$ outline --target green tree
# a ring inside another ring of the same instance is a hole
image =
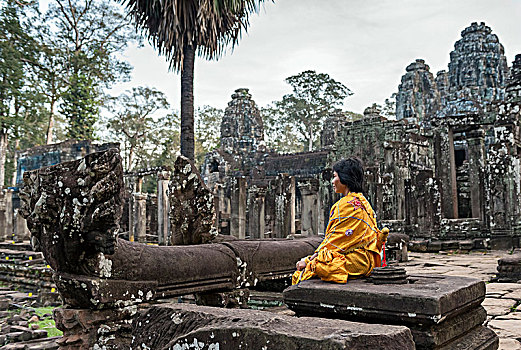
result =
[[[46,89],[51,107],[49,118],[48,134],[52,134],[54,111],[52,107],[61,96],[61,106],[60,111],[68,120],[67,137],[92,140],[94,132],[93,126],[98,118],[101,89],[110,87],[113,82],[127,79],[131,69],[130,65],[116,56],[127,47],[130,42],[141,40],[120,7],[108,0],[56,0],[49,4],[49,8],[42,21],[41,30],[41,42],[45,59],[41,59],[42,77],[46,78]]]
[[[23,127],[27,129],[33,125],[33,112],[38,109],[39,102],[32,90],[33,80],[27,62],[35,60],[36,46],[31,34],[30,24],[24,11],[13,2],[7,0],[0,8],[0,187],[6,185],[5,167],[10,137],[14,139],[21,134]]]
[[[176,155],[180,152],[180,118],[177,112],[172,112],[163,117],[158,120],[159,129],[154,140],[153,147],[150,153],[150,157],[151,165],[156,166],[173,166],[176,159]]]
[[[169,108],[169,105],[164,94],[156,89],[145,87],[138,87],[125,92],[117,97],[109,98],[108,108],[112,116],[107,122],[107,127],[113,138],[121,143],[124,156],[125,169],[130,171],[137,166],[150,166],[151,154],[156,153],[162,140],[165,126],[165,122],[170,121],[163,118],[158,122],[158,118],[153,115],[162,110]]]
[[[195,122],[195,158],[196,164],[201,164],[204,160],[205,154],[219,147],[220,141],[220,127],[222,119],[224,115],[224,111],[220,109],[206,105],[198,108],[195,114],[196,115]]]
[[[242,29],[246,30],[249,23],[249,16],[263,0],[223,0],[203,1],[181,0],[128,0],[127,5],[133,15],[138,25],[148,30],[148,35],[161,54],[165,55],[170,62],[171,68],[181,73],[181,153],[190,159],[194,160],[194,108],[193,99],[194,65],[196,51],[201,56],[207,59],[216,59],[222,55],[228,45],[232,47],[238,42]]]
[[[301,152],[303,149],[303,145],[299,138],[298,132],[294,126],[288,123],[282,111],[274,105],[270,105],[264,108],[261,108],[261,114],[263,121],[266,146],[270,149],[272,149],[282,153],[290,153]]]
[[[275,106],[279,113],[284,118],[280,122],[282,126],[290,126],[294,128],[298,139],[306,145],[308,151],[312,151],[314,146],[318,145],[320,132],[323,122],[328,115],[339,112],[345,98],[353,93],[347,87],[331,78],[328,74],[323,73],[319,73],[309,70],[293,76],[286,78],[286,82],[292,86],[293,93],[283,96],[283,100],[275,102]]]

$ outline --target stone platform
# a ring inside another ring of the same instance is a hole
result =
[[[304,281],[284,291],[284,301],[297,315],[336,318],[363,322],[405,325],[411,329],[417,349],[497,349],[499,340],[494,332],[482,326],[486,319],[486,312],[481,305],[485,297],[485,283],[477,279],[461,277],[418,275],[413,275],[408,278],[409,283],[400,285],[390,284],[373,284],[367,279],[349,281],[347,284],[332,284],[317,280]]]
[[[499,350],[521,350],[521,283],[503,283],[489,282],[496,279],[498,273],[497,269],[499,259],[512,256],[509,251],[491,250],[493,251],[474,251],[462,254],[455,251],[446,251],[438,253],[419,253],[415,252],[409,253],[409,261],[398,265],[405,268],[409,274],[434,274],[448,276],[471,276],[486,282],[486,296],[482,306],[487,310],[487,319],[485,325],[495,331],[500,338]]]

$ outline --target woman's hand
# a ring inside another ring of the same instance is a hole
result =
[[[306,268],[306,264],[305,260],[301,260],[296,263],[296,267],[297,271],[300,271]]]

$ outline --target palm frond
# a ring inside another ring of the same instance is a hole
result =
[[[215,59],[221,56],[228,47],[233,48],[238,42],[241,36],[241,32],[247,30],[250,14],[258,11],[260,4],[265,0],[122,0],[133,17],[138,28],[143,29],[160,54],[164,55],[170,63],[170,67],[178,71],[182,69],[183,55],[183,47],[187,45],[195,47],[199,55],[206,59]]]

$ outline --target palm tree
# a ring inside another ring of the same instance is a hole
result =
[[[241,30],[246,30],[249,24],[249,15],[258,10],[258,5],[265,0],[123,0],[133,16],[138,26],[145,30],[160,54],[165,55],[170,64],[170,68],[181,73],[181,153],[189,159],[194,160],[194,116],[193,93],[194,62],[196,53],[206,59],[217,59],[223,54],[228,45],[232,48],[237,44],[241,34]]]

